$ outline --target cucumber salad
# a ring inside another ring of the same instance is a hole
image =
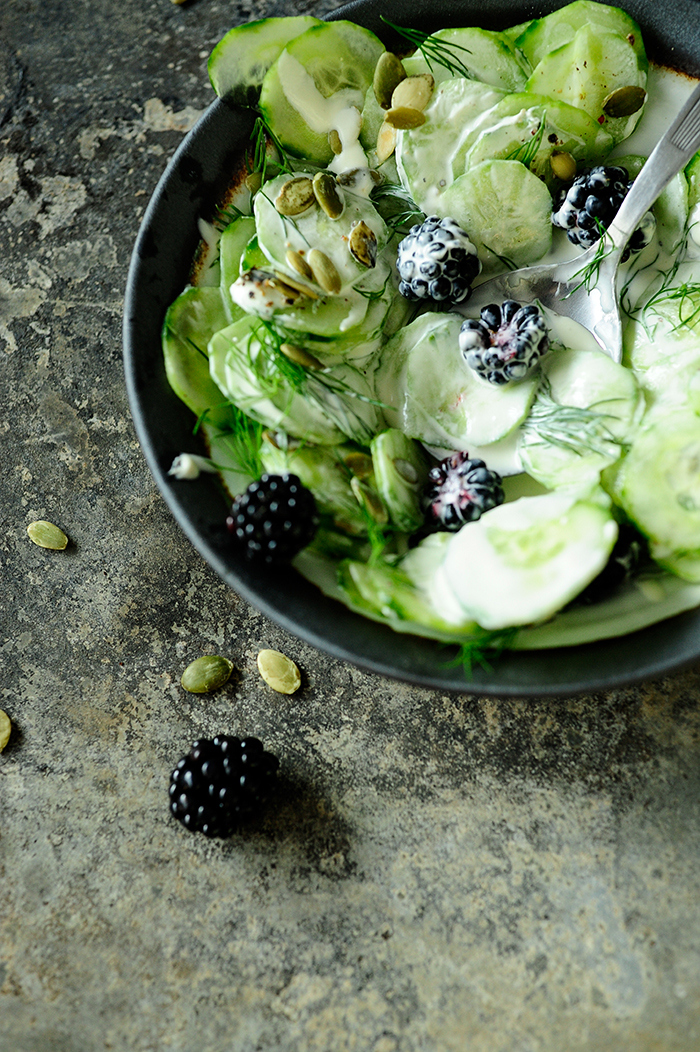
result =
[[[231,29],[208,60],[216,94],[253,112],[254,130],[242,173],[213,219],[200,220],[201,243],[187,286],[167,311],[162,348],[169,383],[193,413],[210,449],[207,459],[184,451],[173,464],[174,486],[203,469],[218,472],[230,498],[230,544],[266,561],[285,558],[324,591],[359,613],[402,631],[480,648],[547,648],[622,635],[700,605],[700,154],[674,178],[633,236],[620,274],[625,354],[618,365],[580,327],[537,304],[502,302],[473,307],[480,282],[505,270],[574,256],[595,243],[606,252],[605,230],[658,138],[692,87],[689,79],[649,66],[640,28],[621,8],[578,0],[551,14],[499,33],[469,26],[425,33],[386,22],[391,51],[370,31],[349,21],[323,22],[309,16],[264,19]],[[596,263],[579,275],[588,288],[596,282]]]

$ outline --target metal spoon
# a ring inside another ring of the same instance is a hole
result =
[[[468,306],[483,305],[505,298],[524,303],[538,301],[544,306],[577,322],[589,330],[602,349],[617,363],[622,358],[622,332],[617,289],[617,270],[627,242],[643,217],[673,177],[690,159],[700,147],[700,84],[694,91],[652,152],[604,236],[604,245],[599,242],[575,258],[561,263],[523,268],[491,279],[476,287]],[[595,285],[585,281],[585,274],[594,274]]]

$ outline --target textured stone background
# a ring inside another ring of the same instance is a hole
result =
[[[293,11],[325,12],[329,4],[239,4],[199,0],[178,8],[163,0],[3,0],[0,10],[0,361],[2,392],[0,705],[15,721],[12,741],[0,758],[0,1048],[5,1052],[191,1051],[263,1052],[695,1052],[700,1046],[700,777],[698,729],[699,667],[639,688],[565,701],[502,702],[415,689],[361,673],[287,636],[219,583],[176,528],[151,480],[133,434],[121,373],[120,318],[129,254],[147,201],[170,154],[211,97],[204,62],[214,43],[235,21]],[[166,798],[169,771],[194,737],[222,731],[258,734],[282,758],[284,800],[259,828],[224,843],[191,837],[169,819]],[[229,654],[238,670],[230,685],[210,699],[186,695],[179,686],[180,671],[195,657],[213,650]],[[293,655],[305,673],[304,689],[291,698],[273,694],[256,675],[255,656],[266,645]],[[73,542],[65,554],[44,552],[27,542],[26,523],[44,517],[61,524]]]

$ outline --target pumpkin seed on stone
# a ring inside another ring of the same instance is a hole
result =
[[[332,261],[325,253],[315,248],[310,251],[308,258],[308,262],[311,268],[314,279],[319,286],[325,291],[332,294],[336,294],[340,291],[341,285],[341,281],[337,269]]]
[[[634,85],[627,85],[619,88],[609,94],[603,101],[602,107],[604,114],[610,118],[620,118],[630,116],[637,112],[645,102],[646,92],[642,87]]]
[[[309,280],[313,277],[311,269],[301,253],[290,248],[286,253],[286,261],[290,267],[294,270],[301,276]]]
[[[550,162],[553,174],[558,178],[568,182],[575,177],[577,169],[576,161],[570,153],[564,152],[559,153],[555,152],[550,156]]]
[[[348,240],[348,247],[353,257],[361,264],[369,268],[375,267],[377,258],[377,239],[375,234],[364,221],[360,220],[352,226]]]
[[[395,127],[387,122],[385,119],[381,126],[378,134],[376,150],[377,154],[377,161],[380,165],[386,161],[394,152],[397,140],[397,131]]]
[[[315,198],[312,180],[304,175],[292,178],[283,184],[274,202],[275,209],[282,215],[291,216],[297,215],[307,210],[314,203]]]
[[[413,107],[405,106],[390,108],[385,117],[386,122],[395,128],[401,130],[409,130],[420,126],[425,123],[426,118],[422,111]]]
[[[275,691],[285,694],[292,694],[298,689],[301,683],[301,675],[298,667],[290,658],[278,651],[267,649],[259,651],[257,658],[257,666],[262,679]]]
[[[389,109],[391,105],[392,94],[399,83],[406,78],[406,72],[400,59],[394,54],[390,52],[384,52],[380,57],[375,68],[373,79],[373,88],[376,99],[381,108]]]
[[[343,148],[341,139],[337,129],[331,129],[328,134],[328,141],[332,152],[336,156],[342,153]]]
[[[218,689],[224,685],[230,677],[234,667],[232,662],[228,659],[219,655],[204,655],[191,663],[184,671],[181,678],[181,686],[190,693],[208,693]]]
[[[11,721],[7,713],[0,709],[0,752],[2,752],[8,743],[11,735],[12,726]]]
[[[391,109],[407,107],[423,111],[427,106],[433,93],[435,81],[433,76],[427,73],[407,77],[401,81],[394,90],[391,100]]]
[[[317,202],[330,219],[337,219],[343,212],[344,205],[338,190],[335,178],[327,172],[317,172],[313,179],[312,186]]]
[[[68,537],[61,529],[54,524],[44,520],[37,520],[27,526],[27,533],[34,544],[45,549],[54,550],[64,550],[68,544]]]
[[[293,344],[283,342],[280,346],[280,351],[290,360],[306,368],[315,369],[322,369],[323,365],[316,357],[303,348]]]

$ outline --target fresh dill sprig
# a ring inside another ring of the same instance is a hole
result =
[[[588,292],[597,284],[602,264],[615,249],[611,242],[605,237],[606,229],[596,217],[596,221],[600,233],[600,237],[596,245],[596,250],[592,260],[578,271],[573,274],[574,279],[579,278],[578,282],[566,295],[571,295],[583,286]]]
[[[251,135],[252,148],[251,155],[247,159],[247,164],[250,174],[259,173],[262,182],[266,182],[268,166],[273,167],[292,174],[293,170],[285,150],[277,137],[262,117],[257,116]],[[278,156],[275,160],[269,156],[269,145],[274,147]]]
[[[537,127],[533,132],[530,140],[517,147],[506,156],[506,159],[519,161],[530,169],[536,158],[541,145],[545,130],[545,113],[543,113],[541,118]]]
[[[665,271],[659,271],[659,285],[642,303],[632,306],[630,302],[630,287],[633,280],[644,270],[652,266],[659,258],[658,254],[651,262],[633,272],[621,290],[621,302],[626,313],[629,317],[640,321],[649,339],[654,329],[649,320],[649,315],[660,313],[659,308],[662,303],[677,303],[678,323],[672,327],[672,331],[677,331],[684,327],[694,328],[700,316],[700,282],[682,281],[676,283],[679,269],[684,262],[689,229],[686,225],[680,247],[672,265]],[[686,307],[690,307],[690,313],[685,313]]]
[[[218,406],[211,406],[201,414],[197,421],[193,433],[197,433],[202,424],[208,423],[207,418],[210,413],[219,408],[227,407],[229,423],[227,427],[216,427],[215,437],[223,442],[229,449],[235,462],[240,469],[252,478],[259,478],[263,470],[260,454],[264,426],[251,418],[231,402],[227,401]],[[221,471],[231,470],[231,467],[215,465]]]
[[[494,255],[504,267],[505,269],[512,270],[518,270],[518,264],[508,257],[501,255],[494,249],[484,243],[483,247]]]
[[[285,215],[278,212],[275,208],[275,211],[286,232],[287,223],[291,224],[302,239],[309,247],[311,247],[309,242],[294,217]],[[274,203],[261,188],[258,192],[271,204],[274,209]]]
[[[461,666],[467,679],[472,677],[475,665],[479,666],[487,672],[493,671],[492,662],[498,659],[504,650],[510,649],[519,629],[510,627],[490,632],[485,630],[462,642],[457,644],[457,652],[454,658],[445,663],[446,668],[455,668]]]
[[[522,425],[523,432],[535,435],[534,444],[552,444],[581,456],[587,453],[597,453],[604,456],[609,456],[611,443],[621,448],[622,444],[605,423],[605,419],[614,419],[613,414],[595,411],[595,406],[603,406],[608,402],[618,402],[615,398],[602,400],[587,408],[560,404],[553,399],[549,380],[542,378],[536,399],[527,418]]]
[[[458,75],[471,80],[474,76],[458,52],[471,53],[470,49],[456,43],[443,40],[433,35],[420,30],[398,26],[382,15],[382,21],[410,43],[415,48],[420,50],[430,70],[433,71],[433,62],[444,67],[453,75]]]
[[[387,207],[378,209],[382,214],[384,220],[394,233],[406,233],[411,226],[424,219],[424,214],[418,207],[410,195],[400,183],[386,182],[373,189],[370,196],[374,204],[382,203]]]
[[[363,289],[356,287],[355,290],[359,295],[371,302],[381,299],[385,295],[388,284],[391,278],[391,273],[389,273],[386,278],[381,288],[372,290]]]
[[[212,224],[219,230],[222,230],[232,222],[247,215],[233,203],[230,203],[227,206],[218,208]]]

